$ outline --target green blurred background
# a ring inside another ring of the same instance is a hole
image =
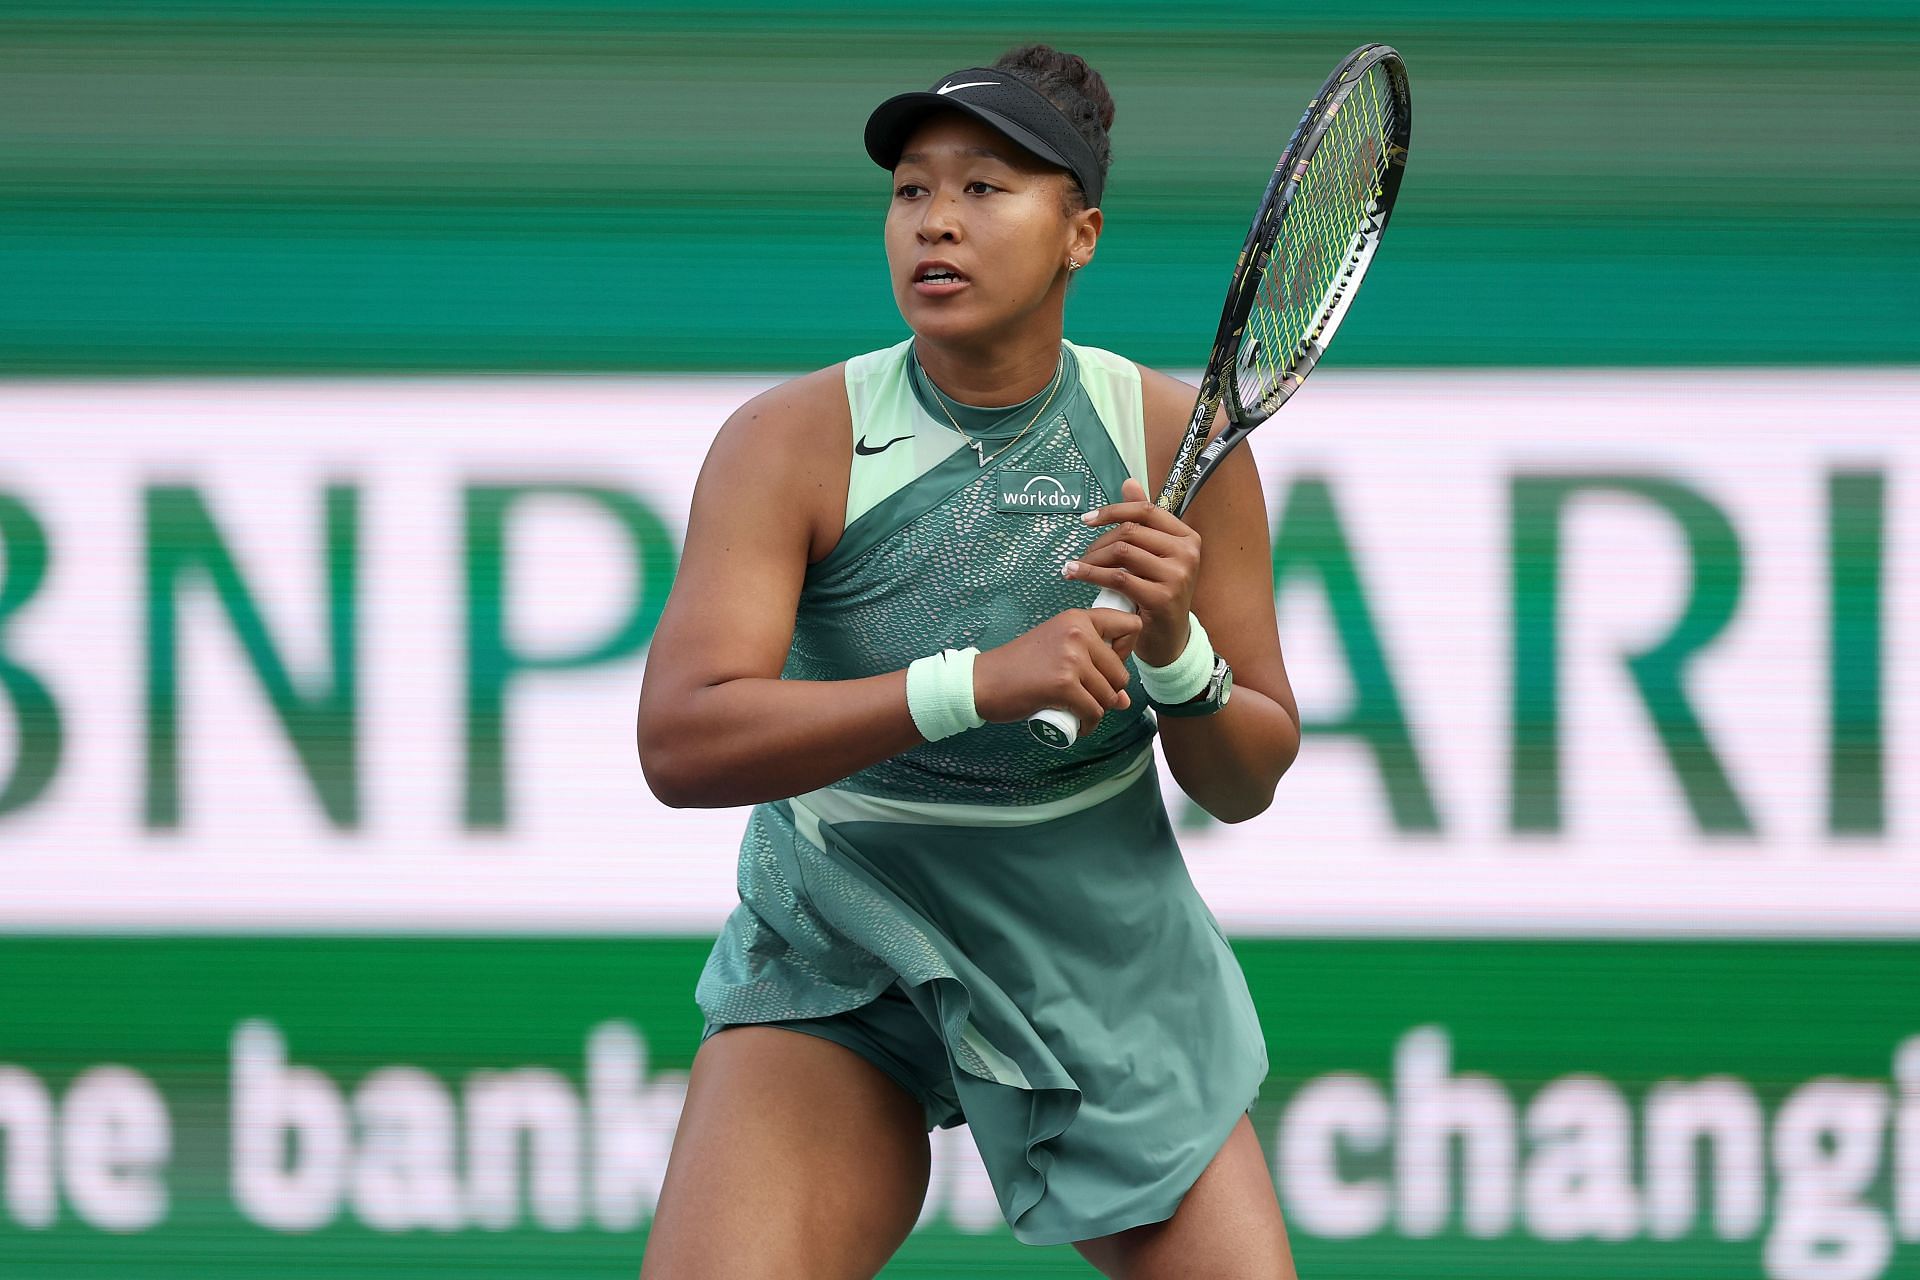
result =
[[[0,379],[269,374],[801,371],[899,339],[878,236],[887,187],[858,138],[879,99],[1037,38],[1088,56],[1118,101],[1105,240],[1070,300],[1069,336],[1177,370],[1199,364],[1248,211],[1302,104],[1340,55],[1369,40],[1393,42],[1408,59],[1415,101],[1414,148],[1392,234],[1328,366],[1896,366],[1920,359],[1920,6],[1910,3],[1515,2],[1033,5],[991,0],[924,17],[890,4],[661,6],[641,3],[126,3],[0,6]],[[641,1029],[659,1089],[691,1062],[698,1025],[690,994],[708,938],[196,936],[22,935],[0,939],[0,1066],[20,1065],[59,1103],[100,1062],[130,1062],[164,1087],[177,1129],[168,1214],[151,1230],[116,1234],[63,1206],[38,1226],[18,1180],[0,1203],[0,1280],[338,1276],[632,1276],[644,1226],[549,1230],[520,1213],[507,1228],[375,1229],[340,1173],[337,1213],[312,1232],[270,1230],[234,1207],[230,1121],[233,1028],[266,1017],[344,1093],[390,1062],[413,1062],[449,1087],[535,1061],[578,1081],[586,1028],[619,1019]],[[1663,1078],[1737,1074],[1774,1139],[1793,1100],[1826,1107],[1834,1072],[1881,1082],[1914,1020],[1920,947],[1912,938],[1800,940],[1237,939],[1275,1063],[1255,1118],[1270,1159],[1285,1109],[1314,1078],[1353,1072],[1391,1088],[1394,1046],[1421,1024],[1454,1028],[1462,1072],[1485,1072],[1524,1099],[1570,1073],[1600,1073],[1635,1132]],[[1553,1239],[1530,1208],[1510,1230],[1474,1235],[1457,1205],[1437,1233],[1295,1231],[1303,1276],[1614,1280],[1880,1280],[1913,1265],[1920,1226],[1894,1240],[1852,1210],[1892,1202],[1897,1151],[1875,1131],[1872,1168],[1833,1191],[1814,1152],[1793,1182],[1769,1165],[1741,1184],[1766,1201],[1765,1219],[1721,1230],[1707,1174],[1683,1230]],[[1026,1250],[996,1226],[919,1230],[887,1275],[1091,1275],[1070,1249]],[[28,435],[0,419],[0,491],[15,457],[65,460],[57,430]],[[1390,1158],[1379,1145],[1337,1160],[1346,1178],[1387,1184]],[[1771,1249],[1831,1229],[1837,1262]],[[56,555],[69,595],[94,588]]]
[[[1251,204],[1301,105],[1340,54],[1369,39],[1393,42],[1409,61],[1416,103],[1413,154],[1388,251],[1333,359],[1342,365],[1757,364],[1911,360],[1920,349],[1919,15],[1911,3],[1506,2],[1030,5],[991,0],[924,17],[890,4],[286,3],[10,3],[0,20],[0,374],[406,370],[803,370],[898,337],[877,234],[887,187],[858,142],[865,113],[882,98],[1036,37],[1084,54],[1104,73],[1118,103],[1106,241],[1071,304],[1073,336],[1173,368],[1197,366]]]

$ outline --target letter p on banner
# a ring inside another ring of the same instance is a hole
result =
[[[677,561],[673,539],[661,518],[633,494],[608,487],[575,483],[541,483],[505,486],[472,486],[466,490],[465,519],[468,657],[464,823],[470,828],[500,828],[507,820],[505,722],[507,690],[522,672],[575,670],[620,660],[638,652],[649,640],[663,610]],[[626,616],[599,639],[567,652],[536,655],[516,651],[509,637],[511,583],[507,572],[510,526],[515,510],[528,498],[590,505],[613,519],[633,549],[634,601]]]

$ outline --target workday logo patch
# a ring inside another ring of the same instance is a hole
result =
[[[1001,473],[994,490],[995,497],[994,510],[1004,512],[1025,512],[1041,514],[1078,514],[1088,510],[1084,475],[1073,473],[1058,475],[1007,470]]]

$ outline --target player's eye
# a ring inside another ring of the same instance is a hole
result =
[[[965,189],[971,192],[975,187],[984,189],[982,193],[998,190],[989,183],[982,180],[976,180],[968,183]]]
[[[914,193],[925,190],[917,184],[911,183],[902,183],[895,188],[895,197],[910,198]]]

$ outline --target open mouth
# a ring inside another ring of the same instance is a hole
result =
[[[953,265],[937,259],[926,259],[917,264],[912,279],[912,286],[915,293],[927,297],[942,297],[957,293],[970,284],[969,279]]]

